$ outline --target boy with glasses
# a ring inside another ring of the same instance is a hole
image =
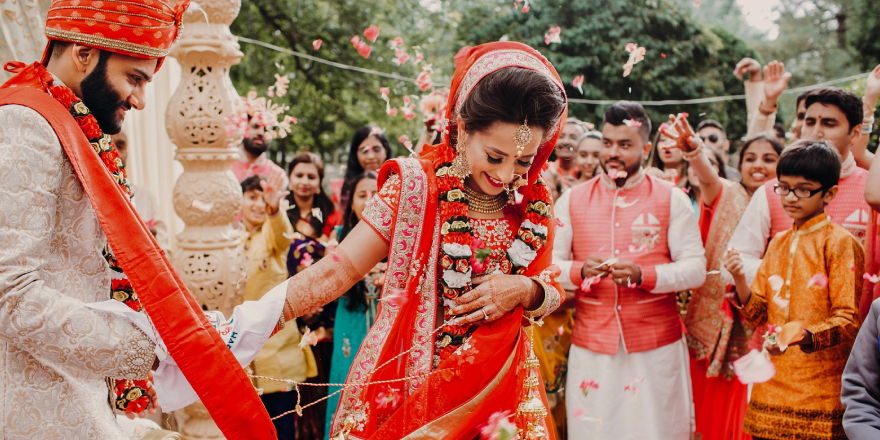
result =
[[[773,328],[800,321],[804,329],[786,348],[765,344],[772,358],[777,373],[770,381],[754,385],[744,423],[744,431],[753,435],[755,440],[777,438],[822,439],[846,439],[842,424],[844,409],[840,400],[841,376],[859,328],[858,304],[863,282],[864,251],[858,240],[844,228],[832,222],[824,209],[837,195],[841,167],[839,153],[825,142],[800,140],[783,153],[777,167],[778,181],[773,187],[785,212],[795,224],[772,240],[751,286],[747,284],[742,261],[735,249],[728,249],[723,262],[734,278],[737,289],[731,300],[745,319],[756,325],[768,324]]]

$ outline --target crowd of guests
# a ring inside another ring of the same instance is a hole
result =
[[[877,310],[872,311],[857,342],[859,325],[871,309],[875,285],[861,275],[876,273],[874,209],[880,208],[880,171],[867,147],[880,85],[880,69],[871,73],[864,98],[836,87],[814,90],[797,96],[797,115],[787,133],[776,119],[777,102],[790,77],[779,62],[762,67],[749,58],[737,65],[737,74],[745,77],[749,133],[732,142],[723,124],[711,119],[697,121],[680,113],[654,129],[641,104],[623,101],[608,108],[599,126],[569,117],[556,145],[554,160],[542,176],[552,190],[558,229],[554,244],[554,262],[563,270],[559,280],[569,293],[568,300],[537,329],[534,348],[539,358],[556,438],[587,439],[613,438],[708,439],[845,438],[844,420],[862,421],[877,414],[878,381]],[[300,153],[283,169],[265,156],[270,143],[256,125],[242,145],[241,158],[232,168],[242,187],[241,244],[249,264],[245,300],[258,299],[274,286],[319,261],[360,222],[366,202],[378,192],[378,168],[393,155],[388,141],[379,127],[363,126],[353,136],[343,179],[325,183],[322,159],[311,153]],[[377,316],[386,263],[380,263],[342,298],[275,334],[251,366],[254,374],[322,384],[344,382],[354,356]],[[307,412],[275,419],[280,439],[326,439],[338,399],[334,387],[314,386],[295,389],[283,383],[256,379],[268,412],[274,417],[314,402]],[[777,373],[769,381],[751,384],[740,382],[734,364],[756,348],[771,357]],[[789,322],[803,326],[784,351],[764,338]],[[853,361],[843,374],[852,351]]]

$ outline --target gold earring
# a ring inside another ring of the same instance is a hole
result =
[[[471,174],[470,168],[465,153],[466,148],[464,144],[459,144],[456,149],[457,150],[457,154],[448,172],[455,177],[457,177],[463,181],[465,179]]]

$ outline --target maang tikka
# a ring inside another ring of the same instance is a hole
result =
[[[514,143],[516,147],[516,157],[522,156],[525,146],[529,144],[532,140],[532,134],[530,129],[528,125],[528,121],[526,116],[523,124],[515,131],[513,138]]]

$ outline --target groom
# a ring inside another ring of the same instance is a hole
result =
[[[119,132],[126,111],[145,107],[145,90],[179,33],[181,20],[190,0],[179,0],[174,9],[162,0],[53,0],[45,27],[49,43],[41,62],[27,66],[12,61],[4,67],[16,75],[0,88],[0,259],[0,438],[12,440],[41,438],[124,439],[107,397],[120,391],[111,379],[145,379],[156,360],[152,339],[124,317],[97,311],[88,304],[116,297],[137,311],[142,304],[172,355],[228,438],[275,438],[274,430],[249,380],[207,320],[128,201],[130,191],[121,160],[109,137]],[[122,381],[125,408],[139,413],[149,401],[146,382],[140,389]]]

